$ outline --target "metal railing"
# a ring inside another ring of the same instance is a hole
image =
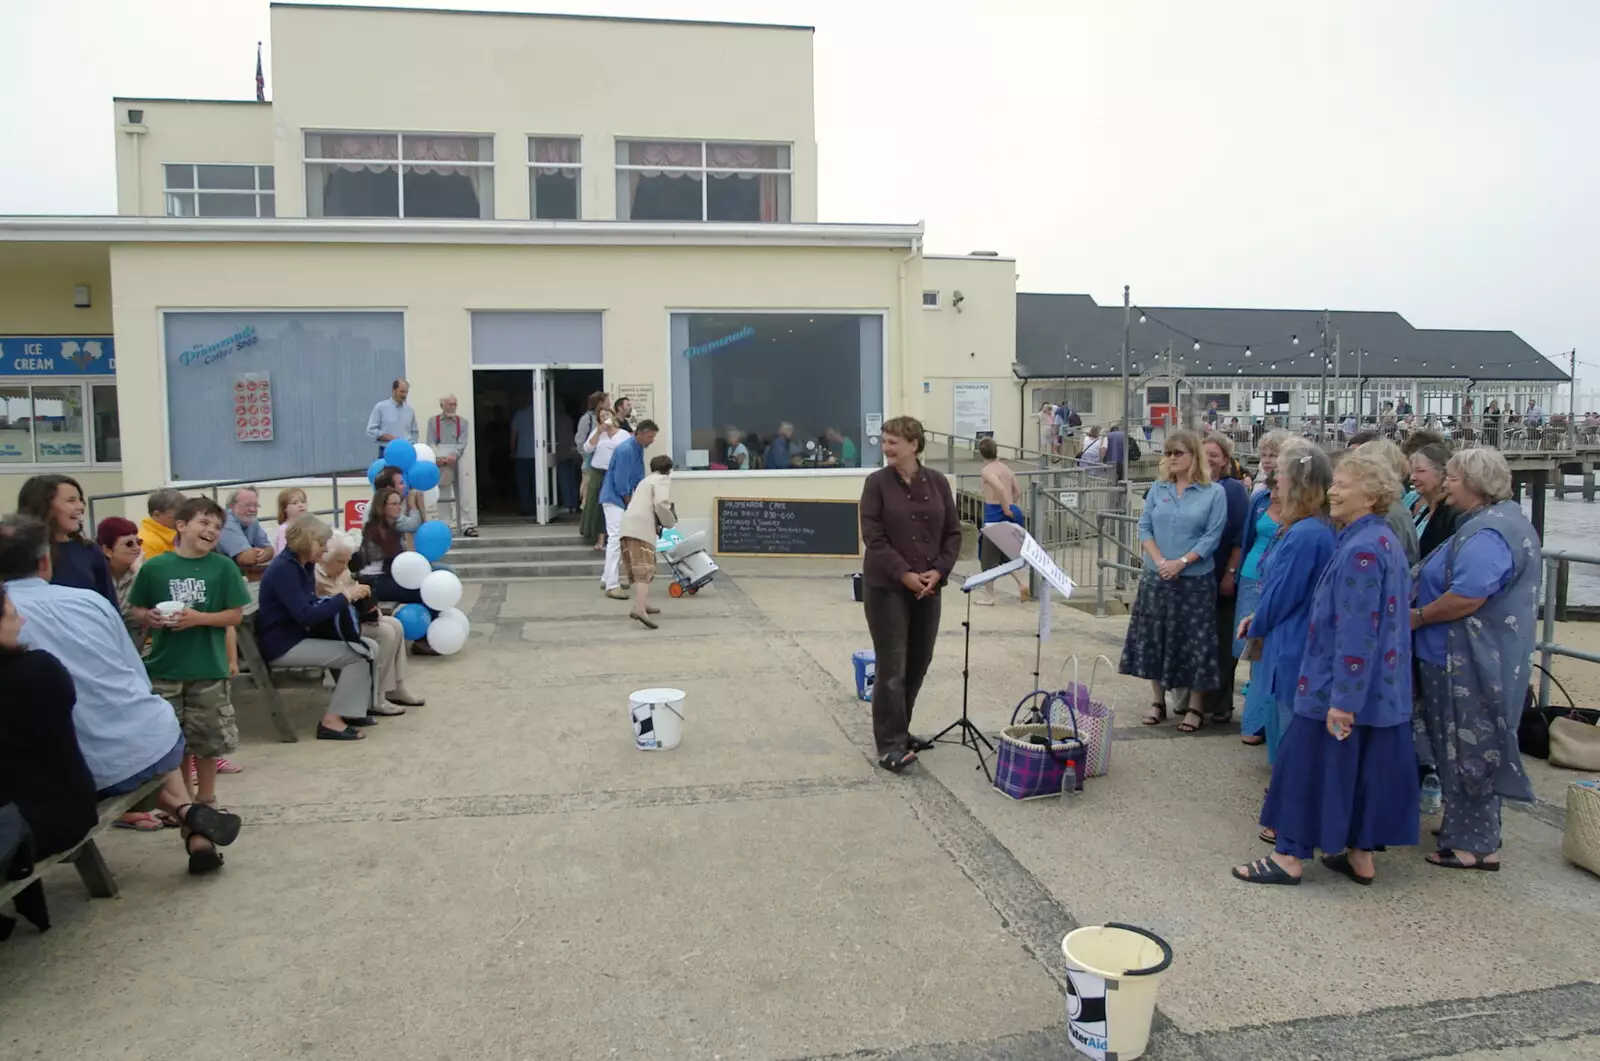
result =
[[[1600,565],[1600,555],[1582,554],[1565,550],[1544,550],[1541,555],[1544,566],[1543,588],[1544,592],[1541,632],[1536,648],[1540,655],[1541,672],[1538,691],[1538,704],[1542,709],[1549,706],[1552,660],[1555,655],[1600,664],[1600,654],[1555,643],[1555,623],[1565,619],[1568,577],[1570,565],[1575,563]]]
[[[287,477],[275,480],[243,479],[212,481],[187,484],[178,490],[188,496],[194,496],[198,493],[208,491],[213,499],[220,501],[220,491],[227,488],[252,487],[264,491],[276,485],[287,482],[318,481],[313,488],[321,487],[320,480],[327,480],[331,491],[333,509],[312,510],[311,514],[322,516],[333,515],[336,528],[342,524],[343,508],[340,499],[339,478],[365,478],[365,470],[355,471],[322,472]],[[98,526],[96,503],[145,497],[160,487],[150,487],[144,489],[91,495],[86,499],[89,527]],[[275,512],[261,515],[260,522],[277,524]]]

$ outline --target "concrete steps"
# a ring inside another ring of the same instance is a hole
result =
[[[566,527],[483,528],[478,538],[456,537],[447,561],[463,581],[483,581],[528,578],[599,578],[603,564],[603,554],[586,545],[576,532]]]

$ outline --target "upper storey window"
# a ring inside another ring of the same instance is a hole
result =
[[[692,141],[618,140],[616,149],[618,220],[781,223],[790,221],[791,149],[786,145]]]
[[[168,164],[163,166],[166,215],[173,217],[275,217],[274,171],[272,166],[224,164]]]
[[[306,137],[307,213],[311,217],[493,218],[493,137],[400,133],[307,133]]]
[[[581,141],[577,138],[530,137],[529,142],[530,191],[530,217],[537,219],[578,219],[581,215]]]

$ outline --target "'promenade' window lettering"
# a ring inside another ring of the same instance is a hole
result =
[[[715,340],[694,346],[687,347],[682,355],[687,359],[691,359],[709,354],[735,343],[755,336],[755,329],[747,325],[732,333]]]
[[[213,364],[235,353],[254,345],[259,341],[254,326],[245,326],[241,330],[222,340],[202,346],[196,346],[180,355],[180,362],[184,367],[196,363]]]

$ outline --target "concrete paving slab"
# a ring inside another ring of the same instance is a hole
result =
[[[175,843],[132,834],[113,838],[107,853],[122,869],[123,899],[92,905],[61,886],[56,928],[48,937],[19,936],[0,963],[0,1021],[10,1056],[208,1058],[224,1048],[230,1057],[791,1058],[996,1035],[1054,1024],[1061,1004],[1054,982],[1022,952],[971,885],[911,818],[905,801],[888,789],[850,794],[596,814],[252,829],[231,849],[225,874],[201,883],[183,879]],[[141,1005],[165,988],[181,991],[182,1005]],[[197,1037],[196,1014],[210,1014]]]
[[[1145,926],[1167,938],[1179,955],[1162,993],[1162,1009],[1186,1031],[1218,1029],[1262,1020],[1354,1013],[1375,1003],[1407,1004],[1557,985],[1594,976],[1600,925],[1592,879],[1562,859],[1557,832],[1526,815],[1506,815],[1506,869],[1498,875],[1449,873],[1425,866],[1418,848],[1378,856],[1379,883],[1365,890],[1315,866],[1298,889],[1249,886],[1230,879],[1228,868],[1269,850],[1254,837],[1263,771],[1251,750],[1232,742],[1147,741],[1115,745],[1112,772],[1074,800],[1016,804],[987,788],[964,749],[942,749],[924,757],[924,763],[1084,924],[1118,920]]]

